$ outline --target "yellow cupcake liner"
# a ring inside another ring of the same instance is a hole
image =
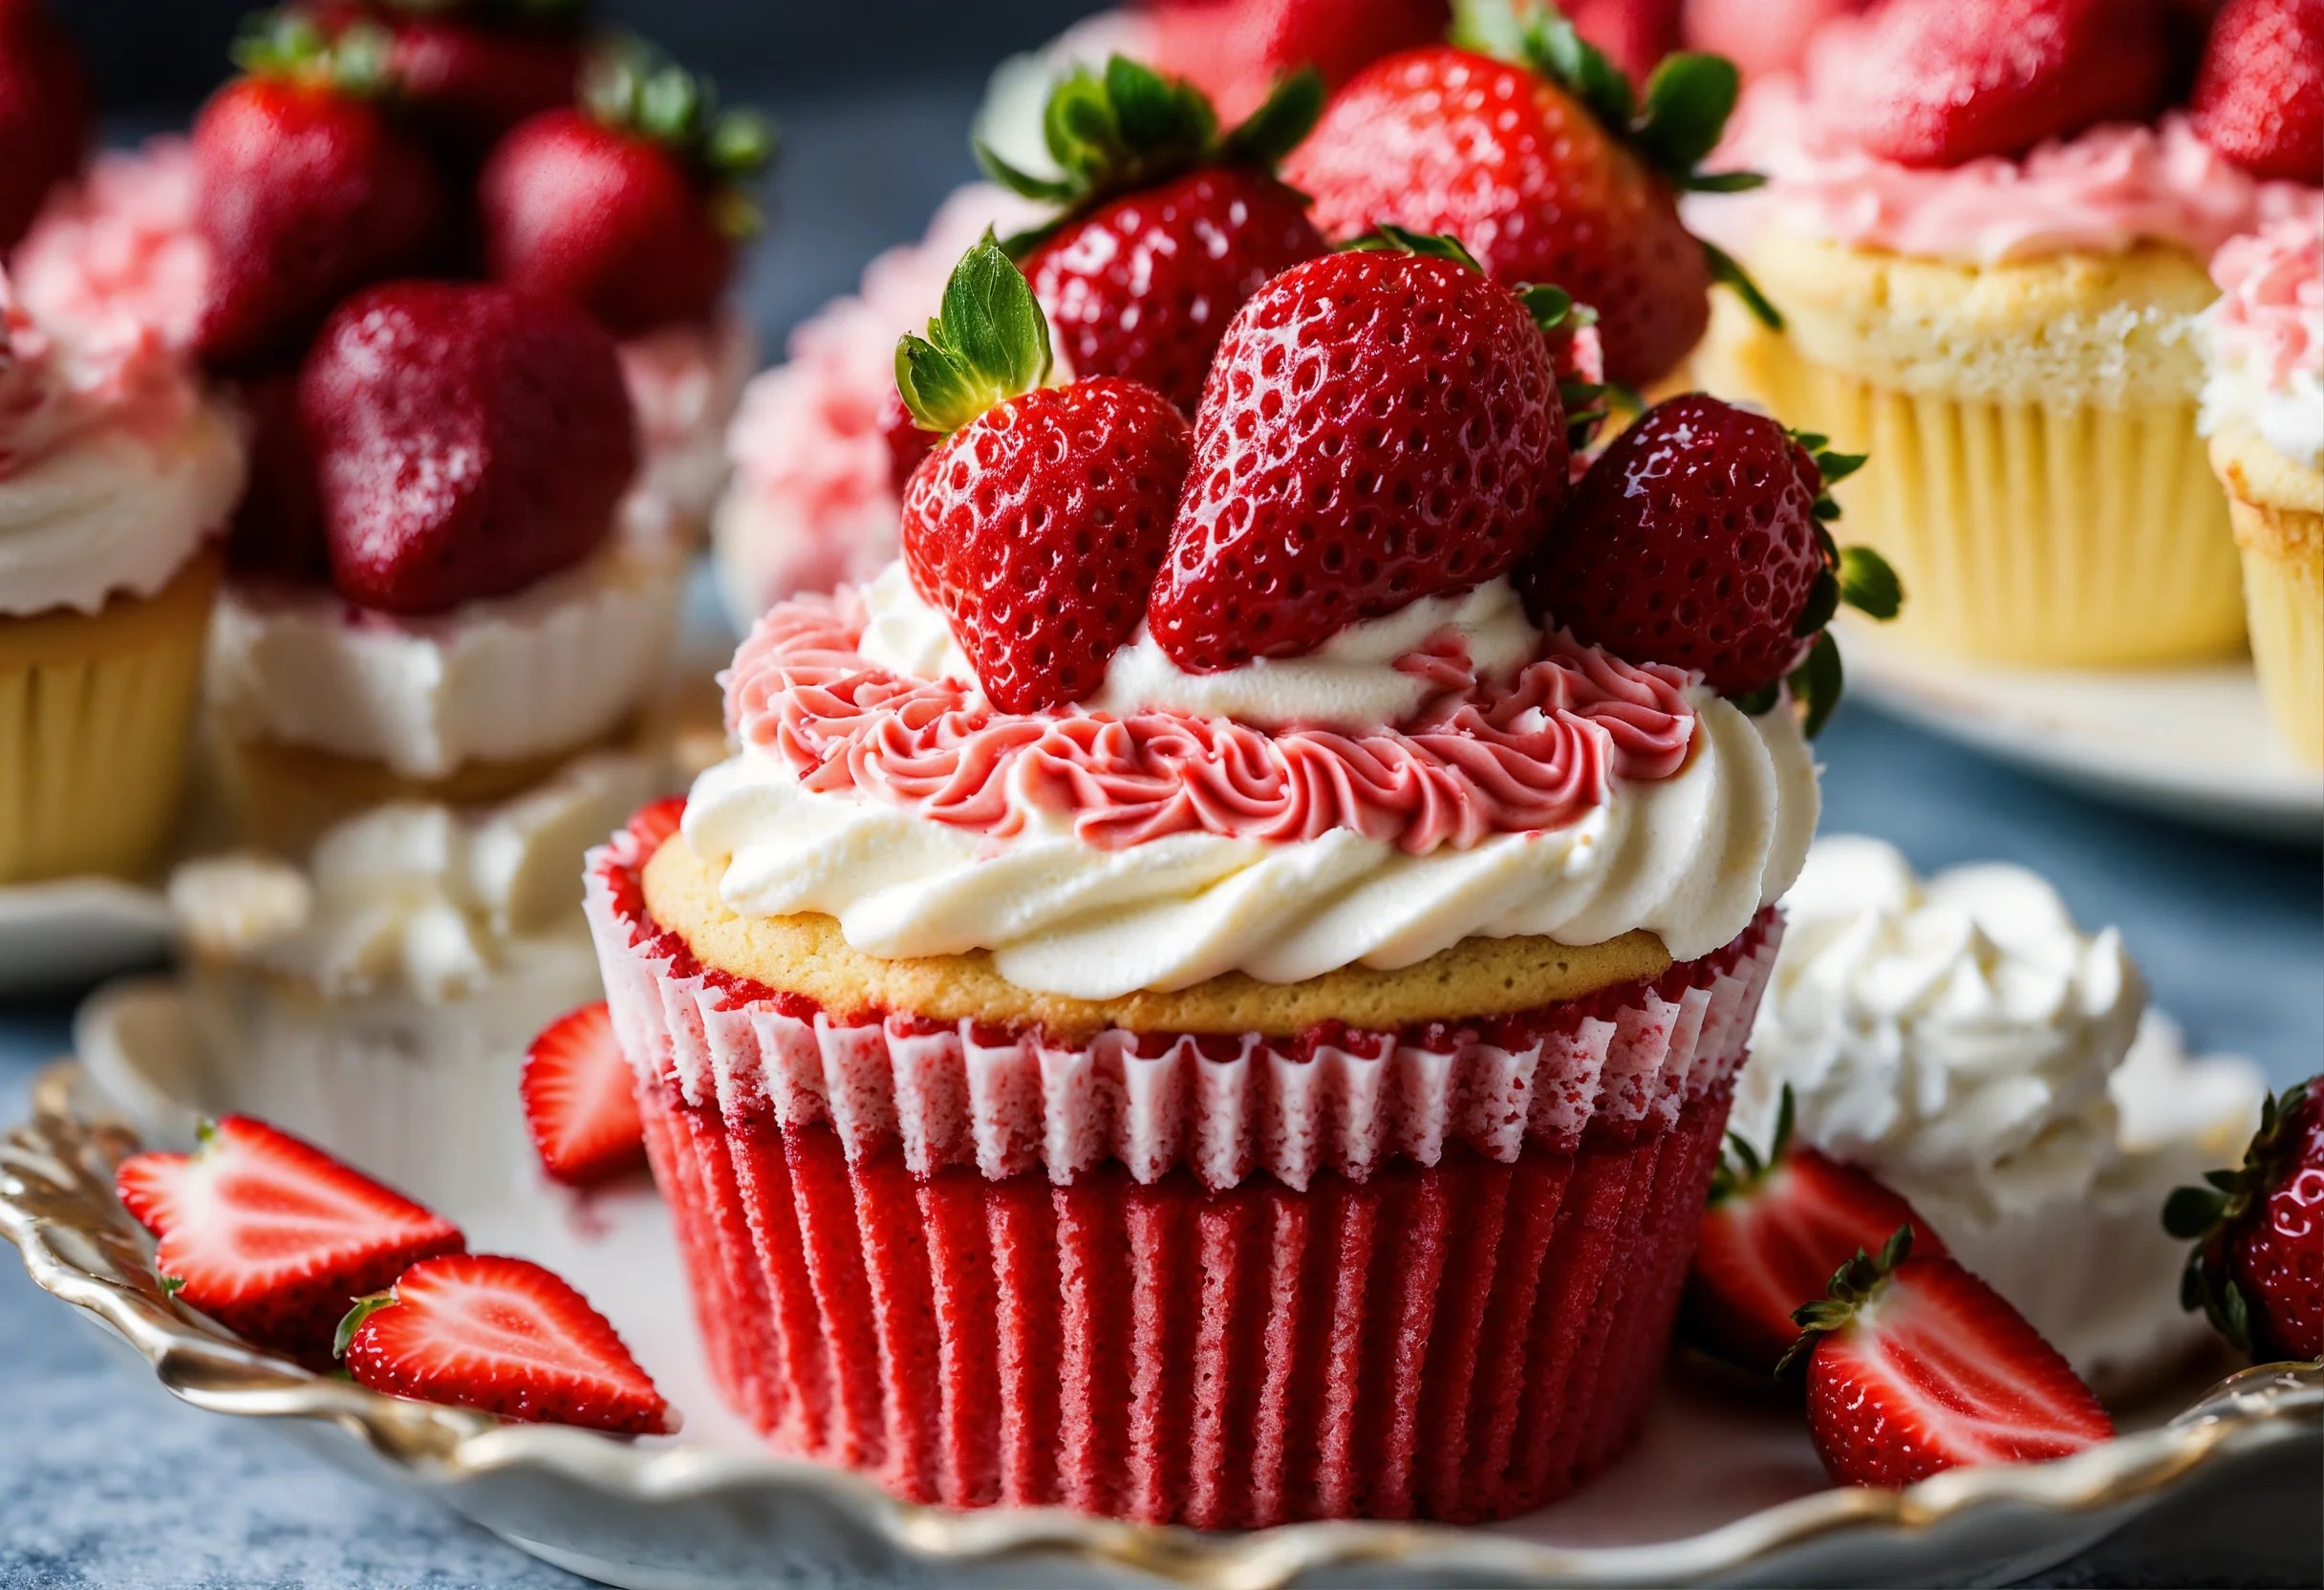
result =
[[[2199,435],[2192,402],[2149,403],[2116,409],[1904,392],[1808,360],[1788,338],[1722,313],[1694,364],[1705,388],[1759,403],[1793,426],[1826,433],[1840,451],[1870,453],[1866,467],[1837,489],[1846,514],[1841,539],[1872,546],[1897,569],[1907,597],[1893,635],[1906,645],[1978,660],[2041,666],[2134,666],[2208,660],[2236,654],[2245,638],[2242,581],[2227,513]]]
[[[205,628],[220,578],[219,559],[211,553],[197,559],[151,598],[117,598],[93,615],[68,611],[0,619],[0,885],[95,873],[135,877],[155,863],[179,813],[186,783],[189,740],[197,704]]]
[[[2251,650],[2265,700],[2285,743],[2307,763],[2324,766],[2324,513],[2250,502],[2235,494],[2230,483],[2229,505],[2241,552]]]

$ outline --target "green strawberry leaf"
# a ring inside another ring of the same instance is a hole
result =
[[[1829,625],[1842,599],[1842,583],[1828,569],[1818,571],[1800,612],[1795,621],[1794,635],[1804,638],[1818,634]]]
[[[1278,80],[1261,105],[1228,134],[1220,147],[1225,159],[1272,170],[1306,138],[1322,115],[1327,97],[1324,79],[1314,67],[1309,66]]]
[[[1006,161],[979,139],[972,143],[974,158],[985,176],[999,185],[1022,197],[1044,203],[1067,203],[1079,193],[1078,184],[1068,178],[1046,178],[1026,172]],[[1047,227],[1022,235],[1036,241],[1046,233]]]
[[[1838,705],[1845,684],[1839,645],[1828,631],[1818,635],[1804,660],[1793,671],[1789,681],[1793,696],[1803,709],[1802,731],[1811,741],[1819,733]]]
[[[624,37],[594,54],[579,94],[582,107],[602,124],[654,141],[716,186],[714,217],[728,235],[744,236],[758,229],[759,213],[743,185],[765,169],[778,153],[780,139],[772,120],[748,109],[721,110],[715,82],[687,71],[644,40]]]
[[[1739,95],[1739,75],[1732,62],[1722,56],[1697,53],[1675,53],[1662,59],[1646,85],[1644,111],[1631,134],[1634,145],[1656,168],[1687,178],[1716,146]]]
[[[344,1358],[357,1330],[370,1316],[383,1308],[396,1304],[398,1300],[392,1290],[369,1295],[355,1300],[337,1326],[334,1339],[333,1355],[334,1359]]]
[[[1782,331],[1784,324],[1782,315],[1764,294],[1739,262],[1711,242],[1698,239],[1713,280],[1736,292],[1752,314],[1771,331]]]
[[[1027,280],[990,231],[962,257],[947,281],[938,316],[930,322],[924,337],[907,333],[899,340],[895,356],[896,380],[906,406],[921,428],[945,434],[958,429],[1001,401],[1033,391],[1047,382],[1055,367],[1048,325]]]
[[[1558,330],[1574,320],[1577,307],[1570,293],[1556,286],[1525,284],[1515,289],[1517,295],[1526,308],[1538,328],[1545,334]]]
[[[1896,573],[1883,558],[1868,548],[1854,545],[1840,550],[1837,583],[1839,599],[1869,616],[1883,622],[1894,619],[1903,606],[1904,591]]]
[[[1416,257],[1451,260],[1481,275],[1485,273],[1481,265],[1459,239],[1449,234],[1424,234],[1383,222],[1372,231],[1354,238],[1340,246],[1342,252],[1398,252]]]

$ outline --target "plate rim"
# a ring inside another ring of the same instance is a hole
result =
[[[929,1564],[987,1565],[1027,1554],[1055,1554],[1098,1568],[1143,1573],[1174,1584],[1268,1590],[1332,1568],[1400,1566],[1418,1572],[1466,1572],[1515,1581],[1678,1582],[1734,1573],[1852,1530],[1917,1536],[1983,1510],[2014,1507],[2070,1516],[2143,1504],[2198,1471],[2324,1429],[2324,1364],[2258,1366],[2231,1376],[2171,1422],[2050,1464],[1952,1471],[1896,1493],[1840,1488],[1792,1499],[1680,1540],[1608,1547],[1560,1547],[1448,1524],[1328,1520],[1230,1535],[1101,1519],[1056,1508],[958,1511],[896,1501],[860,1476],[798,1458],[630,1442],[581,1429],[502,1424],[480,1412],[411,1403],[326,1378],[248,1346],[179,1306],[161,1290],[146,1240],[113,1195],[111,1168],[139,1145],[126,1124],[78,1107],[88,1076],[78,1061],[61,1060],[34,1079],[32,1116],[0,1139],[0,1235],[14,1246],[33,1282],[127,1343],[173,1396],[208,1411],[334,1425],[432,1491],[527,1468],[640,1503],[703,1500],[767,1486],[809,1494],[904,1556]]]

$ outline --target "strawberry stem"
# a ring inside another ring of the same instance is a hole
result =
[[[746,185],[764,171],[779,152],[780,135],[772,120],[753,109],[721,109],[715,82],[684,69],[640,39],[625,38],[601,51],[587,74],[581,96],[583,107],[603,125],[659,144],[685,161],[699,178],[715,186],[711,211],[721,231],[731,237],[747,237],[761,229],[764,218]]]
[[[397,1302],[398,1299],[392,1289],[369,1295],[355,1300],[337,1326],[334,1339],[333,1356],[335,1360],[344,1358],[357,1330],[371,1315]]]
[[[1876,1257],[1861,1249],[1837,1270],[1827,1286],[1825,1297],[1803,1303],[1792,1316],[1801,1334],[1779,1362],[1774,1373],[1784,1380],[1804,1367],[1818,1337],[1843,1330],[1852,1325],[1861,1305],[1872,1299],[1909,1254],[1915,1229],[1908,1223],[1898,1226]]]
[[[1027,280],[989,229],[981,241],[963,255],[948,280],[937,317],[929,323],[925,337],[907,333],[898,340],[894,363],[898,391],[918,428],[940,433],[956,431],[997,404],[1047,384],[1055,363],[1047,322]]]
[[[1341,252],[1398,252],[1414,257],[1448,259],[1482,276],[1484,268],[1459,239],[1450,234],[1425,234],[1382,222],[1371,232],[1360,235],[1340,246]],[[1561,289],[1519,289],[1523,291],[1563,292]],[[1569,296],[1566,308],[1572,308]]]
[[[230,48],[230,58],[243,73],[253,77],[281,79],[333,90],[351,98],[377,98],[398,87],[390,63],[393,36],[376,22],[358,21],[341,29],[334,37],[327,37],[312,18],[295,10],[286,9],[253,17]]]
[[[2182,1276],[2181,1303],[2187,1313],[2201,1309],[2230,1345],[2247,1354],[2252,1351],[2250,1304],[2227,1270],[2224,1239],[2248,1218],[2273,1187],[2294,1147],[2286,1127],[2305,1103],[2307,1083],[2263,1099],[2260,1123],[2239,1168],[2206,1172],[2207,1188],[2182,1187],[2173,1191],[2163,1207],[2163,1223],[2171,1236],[2194,1243]]]

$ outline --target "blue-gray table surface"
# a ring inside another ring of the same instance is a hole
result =
[[[0,1256],[0,1590],[55,1586],[193,1587],[569,1586],[580,1583],[409,1495],[374,1489],[321,1467],[269,1432],[173,1404]],[[2324,861],[2318,853],[2227,840],[2088,803],[1851,704],[1818,743],[1827,764],[1825,831],[1863,831],[1892,840],[1924,870],[1986,858],[2022,862],[2053,878],[2082,923],[2116,923],[2148,975],[2157,1003],[2184,1023],[2197,1047],[2251,1055],[2280,1086],[2324,1064]],[[779,330],[848,285],[872,250],[910,235],[964,168],[957,154],[973,94],[941,86],[786,107],[789,151],[778,191],[778,228],[754,264],[749,290],[762,325]],[[2059,1584],[2324,1583],[2324,1451],[2229,1495],[2189,1499],[2038,1582]],[[34,1070],[66,1049],[71,998],[0,1011],[0,1124],[18,1118]]]

